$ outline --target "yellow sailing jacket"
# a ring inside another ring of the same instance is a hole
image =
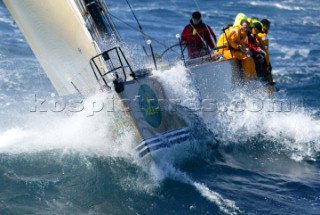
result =
[[[220,48],[219,52],[224,55],[226,59],[230,59],[231,57],[231,55],[230,54],[226,54],[226,52],[228,53],[231,48],[232,51],[237,50],[239,50],[240,46],[244,47],[247,45],[245,44],[247,37],[247,33],[241,29],[241,27],[240,25],[236,27],[230,27],[224,31],[226,32],[224,33],[222,33],[219,38],[217,45],[218,46],[227,46],[227,48],[221,49]],[[226,39],[226,35],[227,37],[229,39]]]
[[[259,46],[266,52],[266,58],[265,56],[266,64],[269,65],[270,65],[269,51],[269,40],[267,38],[267,34],[265,33],[258,33],[257,38],[258,42],[257,40]]]

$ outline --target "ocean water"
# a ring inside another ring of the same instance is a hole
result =
[[[103,100],[106,95],[98,94],[85,100],[85,111],[75,114],[60,112],[33,112],[36,94],[40,99],[53,100],[57,98],[55,91],[1,0],[0,7],[0,214],[170,214],[320,214],[320,90],[320,15],[320,0],[270,0],[266,1],[234,0],[227,1],[217,0],[184,1],[180,0],[162,1],[131,0],[132,5],[147,35],[152,39],[155,50],[159,53],[177,42],[175,37],[189,21],[191,13],[199,7],[206,23],[210,25],[218,37],[223,26],[231,22],[238,12],[261,18],[267,18],[272,22],[269,35],[271,60],[275,80],[280,91],[275,94],[275,98],[287,106],[280,111],[252,111],[237,112],[225,111],[214,118],[202,119],[207,128],[213,132],[207,138],[217,139],[217,145],[196,145],[193,149],[180,150],[178,154],[167,154],[162,162],[148,166],[137,158],[132,148],[134,144],[132,132],[125,129],[114,130],[116,120],[111,114],[106,117],[98,114],[89,118],[91,101]],[[138,55],[144,43],[129,8],[124,0],[107,2],[111,14],[123,39],[132,55]],[[157,74],[171,93],[186,98],[194,95],[186,69],[179,64],[171,69]],[[240,92],[239,97],[248,101],[253,98]]]

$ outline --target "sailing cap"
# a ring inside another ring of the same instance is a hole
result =
[[[195,20],[200,20],[201,18],[201,13],[198,11],[196,11],[192,13],[192,18],[197,19]]]

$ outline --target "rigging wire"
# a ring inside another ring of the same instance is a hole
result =
[[[207,24],[204,25],[206,26],[208,33],[209,31],[210,38],[212,41],[215,47],[216,47],[216,42],[210,32],[209,28]],[[194,0],[194,2],[199,12],[201,11],[198,3],[197,0]],[[204,18],[203,19],[204,21]]]
[[[127,4],[129,7],[132,13],[132,14],[138,25],[139,29],[144,41],[147,42],[147,38],[141,25],[138,19],[135,14],[135,12],[134,12],[132,7],[131,6],[131,5],[128,0],[126,0]],[[142,45],[143,51],[144,51],[146,55],[148,55],[145,45],[146,44]],[[152,49],[151,45],[150,48]]]
[[[140,31],[145,41],[147,40],[147,38],[141,25],[133,10],[133,7],[132,9],[131,5],[128,0],[126,0],[127,3],[136,21],[138,25]]]

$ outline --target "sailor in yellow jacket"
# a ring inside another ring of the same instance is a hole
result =
[[[220,49],[219,52],[223,55],[225,59],[229,59],[233,58],[237,59],[241,62],[244,72],[244,76],[246,80],[257,79],[254,60],[251,58],[250,54],[246,49],[246,45],[247,33],[249,26],[248,20],[243,19],[238,26],[234,27],[230,27],[223,32],[218,41],[217,46],[226,46],[227,48]]]
[[[271,66],[269,55],[269,41],[267,37],[268,31],[270,27],[270,21],[266,19],[264,19],[260,21],[263,23],[263,33],[258,34],[258,36],[260,39],[261,43],[261,47],[265,50],[266,54],[266,65],[267,63],[268,67],[272,67]]]
[[[263,25],[263,32],[262,32],[257,35],[259,40],[259,45],[264,51],[266,53],[265,56],[264,70],[266,74],[268,81],[270,84],[274,84],[272,74],[272,68],[269,55],[269,41],[267,37],[267,34],[270,27],[270,21],[266,19],[261,20],[261,22]]]
[[[246,15],[242,13],[238,13],[236,17],[235,18],[233,25],[233,27],[235,27],[239,26],[242,20],[245,19],[247,20],[247,16]]]

